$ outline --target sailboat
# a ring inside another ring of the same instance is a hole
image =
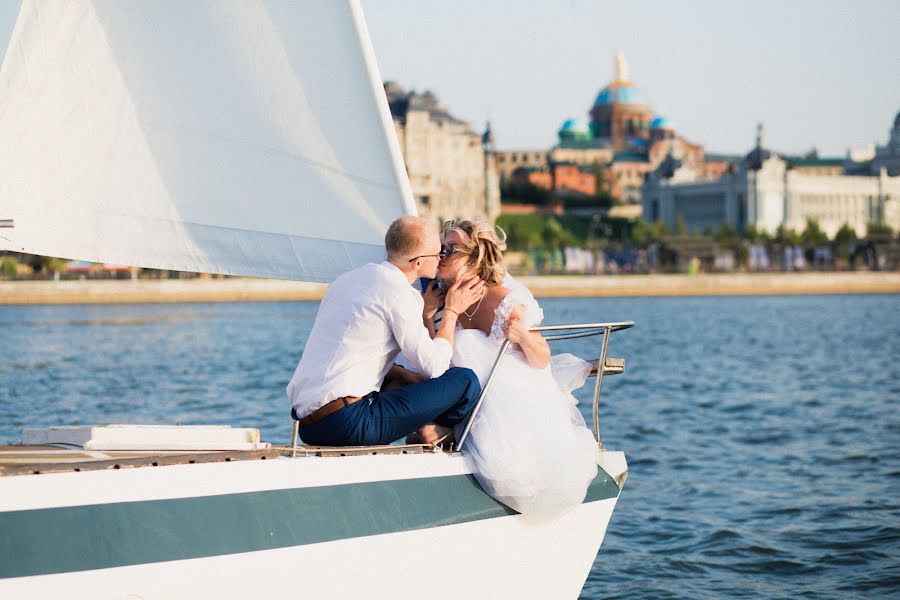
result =
[[[416,211],[358,0],[202,0],[198,1],[24,0],[0,73],[0,249],[162,269],[327,282],[346,270],[383,257],[382,235],[393,218]],[[258,429],[240,427],[123,425],[58,427],[23,431],[22,444],[0,448],[0,598],[244,598],[249,597],[380,598],[449,592],[464,597],[575,598],[595,559],[628,470],[624,455],[601,447],[597,411],[603,375],[621,372],[624,364],[606,356],[610,334],[631,323],[546,327],[549,337],[603,336],[593,402],[599,469],[583,504],[557,519],[534,522],[489,497],[477,485],[461,452],[419,445],[352,448],[277,447],[260,440]]]

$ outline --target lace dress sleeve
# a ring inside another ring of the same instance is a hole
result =
[[[543,311],[529,291],[523,287],[519,289],[513,289],[500,303],[495,312],[495,317],[491,329],[491,338],[500,343],[505,339],[504,326],[515,307],[520,305],[524,308],[521,319],[523,324],[529,327],[537,326],[544,318]]]

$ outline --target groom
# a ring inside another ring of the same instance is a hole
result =
[[[391,223],[385,238],[387,260],[379,264],[371,263],[339,276],[329,287],[321,303],[312,331],[287,391],[299,424],[299,435],[306,443],[331,446],[387,444],[419,429],[422,441],[436,441],[469,415],[481,391],[476,375],[469,369],[449,368],[458,314],[483,296],[485,284],[476,277],[455,283],[446,293],[443,318],[433,340],[423,323],[424,298],[411,285],[418,278],[435,278],[442,247],[436,228],[421,217],[404,216]],[[393,364],[401,351],[414,371]]]

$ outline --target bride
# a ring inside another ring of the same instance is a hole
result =
[[[499,366],[469,433],[464,452],[480,484],[492,496],[520,513],[544,516],[556,515],[581,503],[596,472],[597,444],[584,422],[570,391],[584,384],[591,365],[571,355],[551,356],[548,344],[539,333],[528,331],[543,320],[543,312],[529,290],[507,275],[503,261],[504,239],[488,224],[473,220],[448,221],[444,226],[442,255],[437,276],[447,285],[461,277],[476,275],[486,282],[486,291],[482,298],[459,315],[452,365],[473,369],[483,385],[504,339],[510,339],[511,345]]]

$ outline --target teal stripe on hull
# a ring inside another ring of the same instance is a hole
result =
[[[0,579],[16,577],[71,572],[282,548],[343,539],[463,523],[517,514],[509,508],[487,496],[470,474],[407,480],[383,481],[320,487],[264,491],[225,495],[16,511],[0,514]],[[612,479],[601,470],[588,491],[586,502],[616,497],[619,491]]]

